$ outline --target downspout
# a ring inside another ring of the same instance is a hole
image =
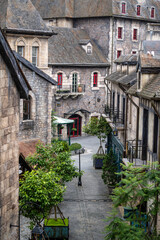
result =
[[[113,51],[114,49],[113,45],[114,33],[114,17],[112,17],[112,41],[111,54],[111,74],[113,71]]]
[[[151,100],[151,104],[155,111],[159,119],[159,137],[158,150],[158,161],[160,165],[160,112],[159,114],[157,107],[156,109],[156,105],[155,105],[153,100]]]

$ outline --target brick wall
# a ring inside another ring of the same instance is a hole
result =
[[[19,179],[19,169],[18,146],[17,138],[19,127],[19,94],[12,79],[8,70],[0,55],[0,123],[1,121],[0,128],[0,216],[1,220],[0,225],[0,240],[17,240],[18,238],[17,234],[18,228],[10,228],[10,224],[18,224],[18,201]]]

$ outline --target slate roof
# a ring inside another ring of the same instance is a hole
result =
[[[153,69],[154,67],[155,71],[157,68],[159,71],[160,67],[160,57],[154,56],[152,56],[148,54],[141,53],[139,58],[139,62],[141,69],[141,70],[143,73],[146,68],[149,71]]]
[[[38,68],[36,67],[31,63],[16,52],[14,50],[14,54],[18,61],[19,61],[32,71],[34,72],[45,80],[49,82],[54,85],[57,85],[57,82],[52,78],[44,72]]]
[[[39,13],[34,6],[31,1],[32,0],[0,0],[0,27],[3,29],[21,29],[30,30],[49,31]]]
[[[49,44],[49,64],[54,65],[59,65],[57,66],[63,65],[63,66],[67,65],[74,66],[100,66],[104,67],[109,66],[109,62],[106,59],[102,52],[95,43],[91,40],[90,39],[88,34],[83,30],[71,28],[72,29],[66,28],[53,28],[54,32],[57,32],[58,34],[50,38],[48,42]],[[83,39],[88,40],[89,40],[92,45],[93,49],[93,50],[92,54],[87,54],[79,42]]]
[[[136,95],[137,91],[137,83],[134,84],[134,85],[130,87],[127,91],[128,94],[136,96],[138,95]]]
[[[159,100],[160,100],[160,74],[158,74],[158,76],[153,77],[145,86],[141,91],[142,92],[138,92],[138,95],[141,97],[149,99],[153,99],[153,97],[156,101],[156,99]]]
[[[127,75],[127,74],[119,72],[118,70],[117,72],[115,72],[106,77],[105,79],[117,84],[120,84],[124,86],[129,87],[136,83],[137,81],[137,73],[135,72],[132,73]]]
[[[155,41],[151,40],[153,41],[146,40],[142,42],[142,49],[143,53],[147,54],[147,52],[154,52],[154,55],[160,55],[160,41]]]
[[[138,61],[138,55],[133,54],[129,54],[127,55],[122,55],[118,58],[115,60],[115,63],[119,64],[123,64],[136,65]]]
[[[6,39],[0,29],[0,53],[9,70],[19,92],[21,98],[28,98],[29,90],[31,90],[31,88],[21,69],[10,47]]]
[[[137,0],[124,0],[127,4],[127,12],[126,14],[122,14],[120,5],[122,1],[120,0],[32,0],[33,3],[43,18],[47,19],[48,18],[62,18],[66,17],[73,18],[98,17],[115,16],[127,18],[132,18],[144,20],[148,19],[148,21],[152,20],[152,22],[156,21],[160,18],[160,14],[159,1],[157,0],[146,0],[142,2],[141,0],[141,2]],[[150,10],[151,6],[155,7],[155,11],[156,19],[150,19]],[[136,8],[137,4],[141,4],[141,16],[137,16],[136,12]]]

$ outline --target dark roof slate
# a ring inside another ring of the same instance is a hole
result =
[[[148,71],[153,68],[156,69],[160,69],[160,57],[154,56],[149,55],[151,54],[147,54],[141,53],[139,57],[139,60],[140,66],[143,72],[143,69],[148,69]]]
[[[50,83],[54,85],[57,85],[57,82],[54,80],[48,75],[44,72],[38,68],[36,67],[31,63],[16,52],[14,50],[14,54],[18,61],[19,61],[23,64],[28,68],[44,79]]]
[[[29,90],[31,90],[31,89],[28,82],[23,73],[12,51],[7,41],[1,31],[0,29],[0,53],[9,70],[19,92],[21,98],[28,98]]]
[[[18,29],[33,30],[48,31],[48,29],[45,24],[39,13],[34,6],[31,1],[32,0],[0,0],[0,27],[3,29],[7,28],[8,29]]]
[[[58,34],[50,38],[48,42],[49,42],[49,64],[70,65],[85,66],[92,65],[96,66],[100,65],[105,66],[103,67],[109,66],[109,62],[106,59],[102,52],[97,46],[89,37],[87,33],[83,30],[71,28],[53,28],[55,33],[56,31]],[[87,54],[79,42],[80,42],[81,39],[89,40],[92,45],[93,49],[92,54]]]
[[[114,72],[106,77],[105,79],[114,83],[118,83],[116,82],[121,78],[125,76],[125,74],[120,72],[121,71],[118,71]]]
[[[47,19],[48,18],[62,18],[66,17],[75,18],[96,17],[117,16],[127,18],[133,18],[142,20],[146,20],[147,19],[152,21],[153,22],[159,20],[160,20],[160,15],[159,0],[145,0],[141,3],[137,0],[126,0],[127,6],[127,10],[126,14],[122,14],[121,11],[121,5],[122,1],[120,0],[32,0],[33,3],[43,18]],[[150,15],[150,9],[151,7],[155,7],[155,14],[156,18],[151,20]],[[136,12],[136,8],[137,4],[141,4],[141,16],[137,16]]]
[[[134,85],[137,80],[137,73],[135,72],[128,74],[128,75],[124,73],[119,72],[121,71],[117,71],[113,73],[106,77],[105,79],[111,81],[111,82],[116,84],[120,84],[124,86],[129,87],[133,85]]]
[[[129,54],[127,55],[122,55],[118,58],[115,60],[115,63],[119,64],[123,64],[136,65],[138,61],[138,55],[133,54]]]
[[[156,98],[154,99],[160,100],[160,74],[158,74],[158,76],[153,77],[145,86],[139,93],[138,91],[138,95],[141,97],[149,99]]]

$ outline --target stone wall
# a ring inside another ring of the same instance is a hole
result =
[[[21,66],[26,77],[32,89],[30,93],[31,101],[30,119],[28,120],[23,120],[23,101],[21,98],[20,105],[20,126],[19,139],[22,140],[27,140],[36,138],[40,139],[45,143],[49,143],[51,140],[51,121],[52,101],[53,89],[53,85],[33,72],[24,66],[22,64]]]
[[[0,55],[0,123],[1,121],[0,128],[0,220],[1,218],[0,227],[0,240],[18,240],[18,234],[17,236],[18,229],[14,227],[10,228],[10,224],[18,225],[18,208],[19,186],[19,155],[17,136],[18,138],[19,122],[19,94],[11,77],[8,70]]]
[[[107,73],[107,69],[103,68],[56,68],[56,67],[52,69],[52,77],[57,80],[57,73],[62,72],[63,74],[63,84],[67,86],[67,84],[71,86],[72,84],[72,74],[76,72],[78,75],[78,84],[84,84],[85,86],[85,90],[84,94],[75,98],[72,98],[71,96],[66,99],[62,98],[53,103],[53,107],[56,112],[58,116],[64,117],[64,114],[68,112],[73,109],[84,109],[90,112],[91,114],[89,115],[94,115],[102,113],[104,113],[104,107],[106,98],[105,97],[106,92],[106,88],[104,84],[104,77],[105,77]],[[93,79],[93,72],[98,72],[98,87],[93,87],[92,83]],[[82,123],[85,124],[88,120],[89,116],[82,114]]]

